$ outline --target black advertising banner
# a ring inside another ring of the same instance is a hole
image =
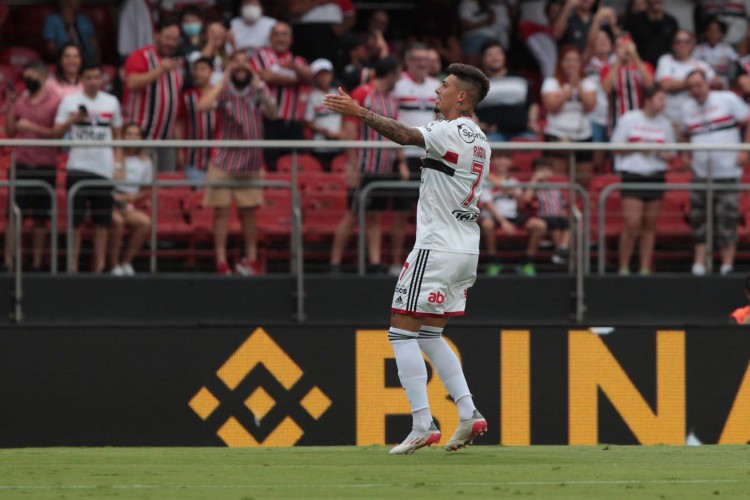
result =
[[[399,442],[410,427],[410,415],[385,330],[337,327],[267,327],[255,325],[247,328],[17,328],[0,331],[0,447],[43,446],[221,446],[365,445]],[[522,328],[460,327],[448,327],[447,338],[462,360],[477,405],[488,420],[490,429],[482,443],[511,445],[620,443],[624,444],[747,443],[750,439],[750,332],[743,328],[725,327],[680,330],[655,328],[588,329],[559,327]],[[431,369],[428,388],[433,416],[445,433],[451,433],[457,422],[456,407]]]

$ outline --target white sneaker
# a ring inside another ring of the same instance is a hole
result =
[[[473,443],[473,440],[479,435],[483,435],[487,430],[487,423],[483,416],[476,409],[471,418],[467,420],[461,420],[454,434],[445,446],[446,451],[456,451]]]
[[[722,265],[720,269],[720,274],[723,275],[728,275],[732,273],[733,271],[733,266],[729,265]]]
[[[412,454],[419,449],[439,442],[441,438],[441,433],[433,422],[428,430],[424,431],[413,429],[403,442],[389,450],[389,454],[394,455],[405,455]]]
[[[119,266],[123,271],[125,276],[135,276],[136,273],[134,269],[130,263],[124,263]]]
[[[118,277],[126,276],[125,271],[121,265],[117,265],[111,270],[111,274],[114,276],[120,276]]]
[[[403,267],[394,264],[389,267],[388,271],[388,275],[391,276],[398,276],[401,274]]]
[[[698,263],[694,263],[691,271],[693,275],[698,276],[705,276],[706,274],[706,269],[705,265]]]

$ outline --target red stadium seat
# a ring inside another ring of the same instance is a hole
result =
[[[346,183],[346,179],[344,175],[337,173],[317,173],[310,172],[299,175],[299,189],[304,192],[345,192],[347,188]]]
[[[3,31],[11,31],[6,40],[13,43],[30,47],[35,49],[40,52],[46,50],[45,42],[43,38],[43,29],[46,17],[56,12],[56,7],[52,1],[45,3],[37,3],[26,5],[21,5],[16,7],[14,19],[10,22],[6,22]]]
[[[297,157],[298,172],[308,172],[312,171],[317,172],[322,172],[323,168],[319,161],[311,155],[307,154],[298,154]],[[293,155],[289,154],[279,157],[277,164],[278,171],[283,172],[288,172],[292,170],[293,160]]]
[[[282,236],[286,237],[291,233],[292,221],[291,198],[291,192],[286,189],[266,189],[264,192],[264,205],[257,210],[257,225],[259,232],[269,236]]]
[[[333,235],[337,226],[343,215],[347,210],[346,196],[345,191],[333,192],[326,192],[318,191],[316,192],[306,193],[303,199],[303,205],[304,221],[303,232],[306,239],[314,239],[323,236],[328,237]]]
[[[331,172],[346,172],[346,167],[348,160],[346,154],[342,154],[333,158],[331,165]]]

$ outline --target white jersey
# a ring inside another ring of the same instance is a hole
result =
[[[750,107],[744,101],[731,91],[710,91],[706,100],[702,105],[691,97],[684,107],[680,125],[683,133],[689,135],[692,144],[738,144],[742,143],[739,127],[750,118]],[[720,179],[736,179],[742,177],[742,167],[737,165],[738,151],[693,151],[692,169],[695,175],[700,178],[706,178],[708,174],[709,161],[713,177]]]
[[[480,229],[477,221],[479,214],[478,202],[481,195],[482,186],[488,174],[491,151],[486,138],[477,124],[469,118],[461,117],[454,120],[437,120],[418,128],[424,138],[426,150],[422,172],[417,214],[417,230],[415,248],[460,253],[479,254]]]
[[[590,118],[588,114],[584,112],[583,104],[576,92],[565,102],[557,113],[548,113],[547,118],[547,126],[545,132],[551,135],[575,141],[581,141],[591,138],[592,134],[592,130]],[[544,80],[541,91],[542,95],[562,92],[562,88],[557,78],[551,77]],[[586,78],[581,83],[581,89],[585,92],[596,92],[596,86],[590,79]]]
[[[85,122],[72,124],[71,129],[71,136],[72,140],[93,141],[109,141],[113,139],[112,129],[121,127],[123,122],[120,104],[116,97],[101,90],[93,100],[82,92],[65,97],[61,102],[58,108],[55,120],[55,124],[64,124],[74,112],[78,112],[81,106],[86,108],[87,115]],[[70,152],[66,169],[89,172],[107,178],[112,178],[114,170],[114,153],[112,147],[95,147],[77,148],[73,147]]]
[[[678,61],[670,54],[665,54],[658,60],[655,76],[656,82],[660,84],[665,81],[673,80],[684,81],[688,74],[695,70],[703,70],[709,82],[714,79],[715,73],[709,65],[704,62],[692,57],[685,61]],[[665,115],[673,122],[679,122],[681,115],[681,111],[687,102],[691,100],[687,89],[676,93],[667,93],[666,98]]]
[[[326,93],[315,87],[308,97],[306,107],[305,116],[305,120],[314,124],[331,132],[340,133],[342,126],[342,115],[327,108],[323,103]],[[320,152],[335,152],[341,149],[333,147],[316,147],[313,151]],[[325,141],[328,139],[322,134],[315,131],[313,139],[319,141]]]
[[[730,80],[733,75],[733,71],[739,58],[738,55],[732,46],[726,43],[720,43],[713,47],[706,43],[703,43],[696,46],[693,52],[693,57],[702,61],[709,65],[721,79],[724,89],[729,89],[730,85]]]
[[[125,181],[131,182],[150,183],[153,179],[153,169],[151,160],[140,156],[129,156],[124,159],[124,165],[126,170]],[[143,186],[134,186],[118,185],[115,189],[119,192],[130,194],[135,194],[139,192]]]
[[[621,116],[612,134],[610,142],[636,144],[640,143],[653,144],[669,144],[675,142],[674,128],[667,118],[660,114],[652,118],[647,117],[642,110],[632,110]],[[667,163],[655,153],[643,153],[621,154],[615,153],[615,171],[643,175],[650,175],[667,170]]]
[[[404,72],[401,78],[397,83],[391,95],[397,100],[399,108],[399,121],[408,126],[415,127],[422,126],[434,120],[435,116],[434,108],[437,100],[435,92],[440,83],[436,78],[427,76],[422,83],[418,83],[408,72]],[[408,147],[403,151],[406,157],[420,157],[424,153],[419,148]]]

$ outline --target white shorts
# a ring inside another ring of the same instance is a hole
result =
[[[464,315],[468,290],[475,282],[479,255],[437,251],[415,248],[408,256],[398,280],[392,302],[391,312],[421,317],[430,317],[437,318]]]

